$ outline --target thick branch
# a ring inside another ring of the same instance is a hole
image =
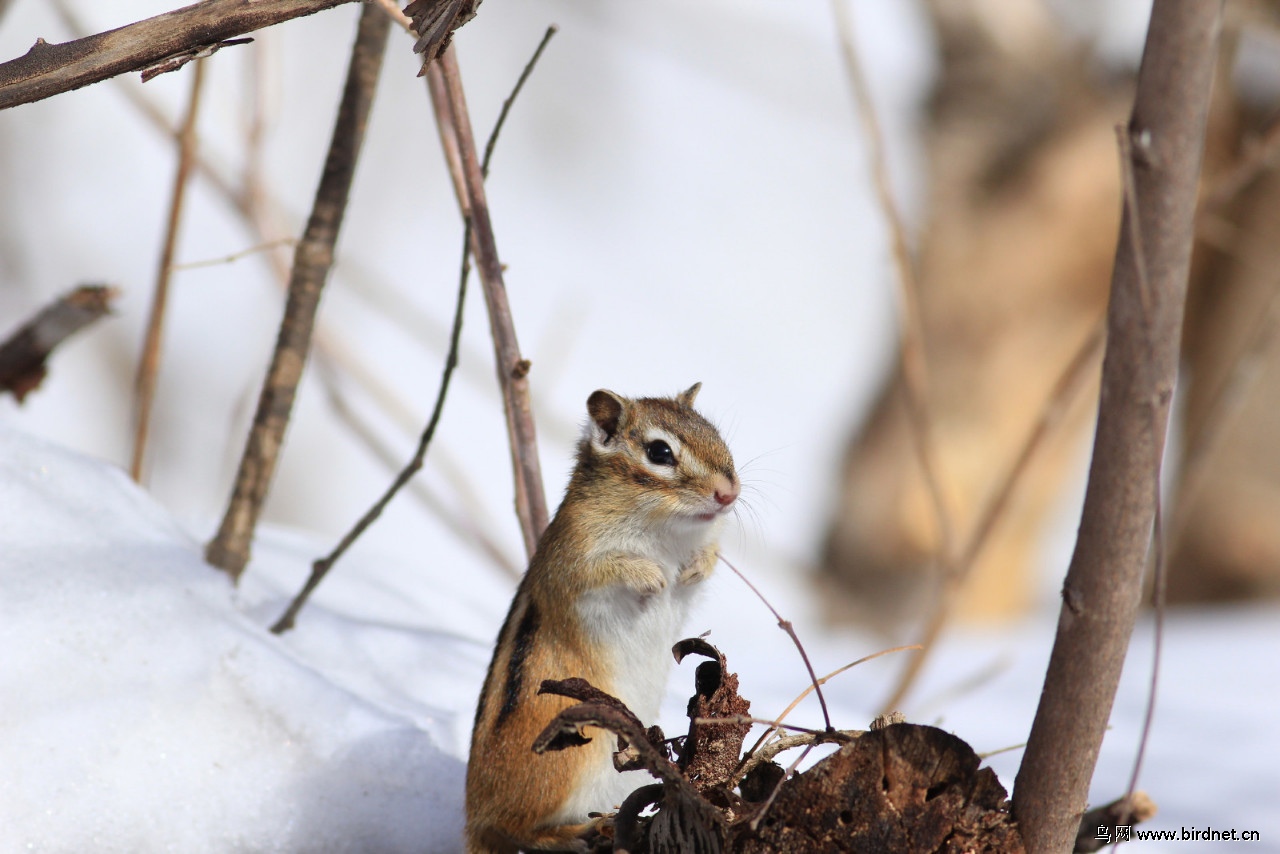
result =
[[[426,75],[447,155],[456,154],[458,161],[451,170],[463,212],[471,224],[471,246],[485,296],[508,429],[516,487],[516,508],[528,556],[532,556],[539,537],[548,524],[548,513],[537,451],[536,435],[529,394],[528,363],[520,354],[484,189],[484,179],[453,49],[451,45],[427,70]]]
[[[353,0],[207,0],[113,30],[61,44],[51,44],[39,38],[27,54],[0,65],[0,109],[40,100],[124,73],[139,71],[171,56],[187,52],[298,17],[328,9]]]
[[[296,250],[284,316],[229,505],[217,535],[206,548],[206,560],[238,579],[249,558],[251,540],[272,476],[308,352],[321,293],[328,276],[381,66],[391,21],[377,6],[369,5],[362,10],[355,44],[352,50],[347,79],[323,173],[315,197],[311,216]]]
[[[1222,3],[1155,0],[1128,133],[1133,185],[1125,206],[1108,307],[1108,339],[1093,456],[1077,542],[1065,583],[1057,634],[1041,699],[1014,789],[1013,808],[1030,852],[1070,851],[1087,801],[1088,788],[1112,705],[1141,596],[1141,584],[1156,511],[1158,477],[1176,368],[1193,230],[1195,201]]]

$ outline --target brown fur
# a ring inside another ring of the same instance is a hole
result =
[[[617,587],[620,596],[663,596],[669,582],[661,566],[645,555],[614,548],[617,531],[664,531],[666,522],[717,495],[737,496],[738,482],[732,458],[716,430],[691,408],[698,386],[674,398],[629,399],[597,390],[587,404],[592,421],[579,447],[577,463],[561,507],[540,542],[503,625],[478,704],[467,775],[467,847],[472,854],[514,852],[522,848],[555,850],[570,847],[584,823],[557,824],[550,820],[562,809],[589,768],[610,760],[616,743],[613,735],[588,729],[589,746],[535,755],[531,743],[558,712],[572,703],[569,699],[536,694],[542,680],[582,677],[606,692],[616,693],[610,655],[585,630],[576,605],[589,591]],[[673,470],[650,475],[643,459],[645,430],[659,429],[679,442],[682,458]],[[717,549],[710,541],[683,561],[671,582],[680,586],[699,582],[711,573]],[[606,436],[601,451],[592,442]]]

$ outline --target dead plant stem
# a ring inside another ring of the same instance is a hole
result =
[[[825,727],[828,732],[834,731],[825,698],[821,690],[820,683],[805,650],[789,620],[784,619],[768,600],[743,573],[736,568],[724,555],[720,553],[719,560],[729,567],[767,607],[771,612],[777,621],[778,626],[789,636],[799,652],[810,678],[814,690],[817,695],[824,719]]]
[[[465,223],[457,294],[448,350],[438,392],[432,411],[414,454],[383,494],[355,524],[328,555],[315,561],[306,583],[271,630],[276,635],[292,628],[298,614],[310,596],[336,562],[379,517],[395,496],[424,465],[427,452],[436,431],[454,372],[457,367],[466,294],[470,271],[469,257],[472,223],[469,218]],[[555,31],[553,26],[547,32],[519,78],[511,94],[506,100],[487,142],[484,159],[480,166],[482,176],[487,175],[495,145],[515,100]]]
[[[483,287],[495,351],[495,360],[507,424],[515,483],[515,503],[527,555],[532,556],[542,532],[548,524],[548,513],[537,451],[536,433],[530,398],[528,376],[530,365],[520,354],[484,188],[484,181],[456,60],[456,48],[451,45],[427,69],[428,82],[437,116],[448,116],[449,122],[439,122],[442,137],[452,137],[456,146],[461,175],[454,171],[455,189],[466,202],[463,209],[471,224],[470,244]]]
[[[148,321],[135,381],[134,415],[135,433],[129,474],[135,482],[142,483],[144,461],[158,376],[164,324],[175,251],[180,230],[188,183],[196,161],[198,140],[196,129],[203,87],[205,64],[201,59],[192,63],[190,88],[186,112],[178,133],[178,157],[171,193],[166,227]]]
[[[320,296],[328,277],[385,50],[390,22],[378,8],[368,5],[362,9],[344,91],[328,153],[308,224],[296,249],[283,321],[229,503],[219,531],[206,549],[206,559],[238,580],[248,561],[253,533],[268,491],[311,342]]]

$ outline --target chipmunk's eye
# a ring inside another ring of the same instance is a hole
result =
[[[658,465],[675,466],[676,462],[674,454],[669,444],[662,440],[654,440],[645,445],[647,459],[653,464]]]

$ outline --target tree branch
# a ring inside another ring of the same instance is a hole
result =
[[[495,350],[495,359],[510,439],[515,485],[516,508],[528,556],[532,556],[539,538],[548,523],[548,513],[537,451],[536,434],[529,394],[529,363],[520,354],[484,188],[484,179],[461,83],[454,49],[451,45],[427,70],[426,76],[442,139],[463,213],[471,225],[471,248],[483,288]]]
[[[1058,629],[1041,699],[1013,793],[1013,808],[1029,852],[1070,851],[1076,835],[1135,620],[1156,510],[1156,488],[1177,362],[1193,232],[1196,194],[1222,3],[1155,0],[1127,134],[1132,148],[1133,204],[1126,203],[1113,275],[1108,313],[1108,339],[1093,456],[1077,542],[1064,585]]]
[[[206,548],[206,560],[238,579],[248,561],[253,532],[270,484],[311,341],[320,296],[328,276],[379,74],[390,25],[388,17],[377,7],[369,4],[362,10],[343,95],[323,173],[315,197],[311,217],[296,249],[284,316],[235,483],[234,490],[219,531]]]
[[[0,393],[10,392],[20,404],[25,396],[40,385],[46,374],[46,361],[56,347],[69,336],[110,312],[110,305],[119,293],[116,289],[101,285],[84,285],[63,296],[42,310],[33,318],[0,343]]]
[[[178,137],[178,161],[172,187],[166,230],[159,261],[151,308],[135,381],[135,437],[129,476],[141,484],[146,448],[159,369],[160,353],[169,288],[187,188],[197,155],[196,125],[200,107],[204,75],[204,62],[196,61],[192,69],[188,106]]]
[[[27,54],[0,65],[0,110],[40,100],[124,73],[146,69],[160,61],[298,17],[310,15],[354,0],[207,0],[116,29],[61,44],[52,44],[38,38]]]

